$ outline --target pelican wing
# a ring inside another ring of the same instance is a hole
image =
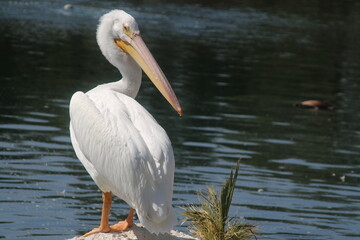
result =
[[[171,209],[172,190],[174,167],[174,157],[170,141],[165,131],[145,109],[133,99],[125,95],[109,90],[94,90],[85,94],[79,91],[73,95],[70,105],[71,129],[71,136],[76,154],[99,187],[103,191],[112,191],[116,195],[124,200],[131,206],[137,209],[138,215],[144,214],[143,218],[158,221],[166,219]]]

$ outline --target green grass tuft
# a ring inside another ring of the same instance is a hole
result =
[[[238,218],[229,218],[228,215],[231,203],[240,165],[240,161],[239,159],[234,173],[231,169],[230,176],[222,188],[220,194],[212,187],[208,187],[207,191],[199,193],[199,206],[187,205],[184,209],[183,215],[185,216],[184,222],[190,222],[190,232],[200,239],[207,240],[237,240],[248,239],[252,237],[257,238],[253,231],[256,227],[249,224],[237,222]]]

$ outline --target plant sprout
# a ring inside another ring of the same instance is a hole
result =
[[[220,193],[216,191],[213,187],[208,187],[206,192],[199,192],[199,206],[189,204],[184,209],[183,215],[185,216],[184,222],[190,222],[190,232],[202,240],[237,240],[248,239],[253,237],[257,240],[256,235],[253,231],[255,226],[245,223],[238,223],[238,217],[229,217],[228,215],[231,203],[240,165],[240,161],[239,159],[234,173],[231,169],[230,176],[226,181],[225,184],[222,188]]]

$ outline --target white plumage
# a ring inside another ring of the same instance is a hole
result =
[[[122,10],[114,10],[102,16],[97,33],[97,40],[103,54],[121,73],[123,77],[120,81],[101,85],[85,93],[77,92],[73,95],[70,104],[70,131],[72,143],[77,156],[102,192],[111,192],[123,200],[131,207],[135,209],[141,223],[152,233],[169,232],[176,223],[176,217],[172,205],[173,184],[175,161],[171,143],[165,131],[148,112],[135,99],[141,84],[141,68],[144,70],[174,108],[181,114],[181,109],[175,95],[165,77],[148,50],[142,40],[135,20]]]

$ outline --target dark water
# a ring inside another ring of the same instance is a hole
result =
[[[138,99],[155,117],[166,130],[172,140],[176,156],[176,168],[174,202],[179,214],[184,203],[197,202],[194,193],[208,185],[221,185],[238,158],[242,158],[241,170],[231,212],[231,216],[240,216],[248,222],[259,226],[260,239],[360,239],[360,229],[360,3],[356,1],[232,1],[221,3],[217,1],[71,1],[75,7],[70,11],[63,10],[64,1],[25,1],[0,1],[0,192],[0,238],[13,239],[63,239],[78,235],[98,225],[101,206],[101,194],[75,156],[70,143],[68,125],[68,105],[71,95],[78,90],[86,91],[101,83],[120,79],[119,73],[102,57],[95,41],[95,31],[98,17],[112,8],[122,8],[136,17],[145,41],[171,82],[184,110],[184,116],[179,118],[148,80],[144,80]],[[310,99],[326,100],[337,107],[332,111],[314,111],[295,108],[293,103]],[[128,207],[117,199],[112,209],[111,222],[126,217]],[[177,229],[186,231],[186,225],[177,225]]]

